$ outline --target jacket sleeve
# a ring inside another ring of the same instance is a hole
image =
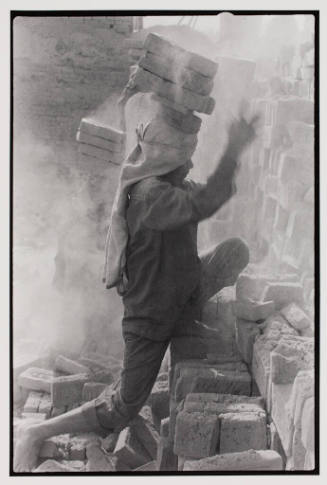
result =
[[[236,168],[237,162],[223,157],[214,173],[208,179],[206,184],[193,184],[188,191],[174,186],[167,182],[160,181],[148,189],[145,197],[146,209],[144,213],[143,222],[146,227],[156,230],[173,230],[186,224],[191,223],[196,223],[209,217],[213,214],[228,201],[235,192],[234,176]]]

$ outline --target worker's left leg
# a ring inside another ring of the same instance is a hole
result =
[[[123,429],[139,412],[145,403],[150,394],[160,369],[161,364],[170,341],[155,341],[130,333],[124,335],[125,343],[124,364],[121,376],[120,388],[112,395],[107,396],[105,391],[98,398],[83,406],[84,417],[96,428],[100,427],[108,433],[111,429],[117,432]]]
[[[217,331],[212,329],[201,323],[201,311],[206,301],[225,287],[234,285],[238,276],[247,265],[249,261],[249,250],[245,242],[239,238],[231,238],[221,243],[201,256],[201,282],[194,296],[188,302],[183,310],[174,330],[174,338],[182,337],[186,336],[191,337],[217,338]]]
[[[224,241],[215,247],[200,256],[201,262],[201,268],[202,272],[201,277],[200,302],[202,305],[209,299],[223,288],[227,286],[233,286],[237,280],[238,276],[249,263],[249,249],[245,242],[239,238],[232,238]]]

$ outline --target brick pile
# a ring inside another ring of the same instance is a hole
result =
[[[235,310],[238,311],[237,303],[245,298],[271,299],[275,309],[267,318],[236,319],[237,344],[244,361],[250,365],[251,372],[261,394],[266,402],[266,407],[269,414],[271,434],[271,446],[282,455],[288,470],[309,470],[314,468],[314,374],[314,346],[312,317],[304,310],[303,288],[298,283],[278,282],[271,280],[266,276],[244,274],[239,276],[236,286],[236,296],[240,299],[236,301]]]
[[[81,154],[89,158],[109,162],[116,165],[120,165],[124,157],[124,149],[125,133],[119,130],[94,120],[82,118],[77,135],[77,140],[79,143],[79,150]]]
[[[58,435],[44,441],[40,452],[38,465],[34,472],[39,473],[48,472],[105,471],[109,472],[122,471],[152,471],[157,469],[157,458],[161,456],[160,461],[167,461],[167,454],[163,446],[160,434],[161,422],[169,416],[169,403],[168,372],[161,372],[146,404],[136,418],[121,433],[111,433],[106,436],[100,436],[95,433],[75,433]],[[53,359],[52,368],[35,367],[36,361],[33,367],[22,368],[21,372],[17,371],[17,388],[19,392],[20,406],[18,414],[16,409],[15,428],[24,419],[44,420],[57,416],[77,407],[103,393],[109,396],[113,393],[118,381],[121,369],[116,358],[110,357],[105,358],[90,352],[73,358],[60,355]]]

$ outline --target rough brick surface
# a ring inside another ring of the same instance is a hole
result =
[[[260,301],[261,299],[264,287],[267,281],[267,279],[263,276],[247,273],[243,273],[239,275],[236,284],[236,300],[255,300]]]
[[[256,323],[255,323],[240,319],[236,319],[236,343],[239,350],[244,360],[247,364],[251,364],[253,355],[253,347],[255,339],[260,333],[260,331]]]
[[[82,393],[84,384],[88,381],[89,377],[85,374],[77,374],[72,376],[68,376],[58,377],[53,380],[51,384],[51,398],[53,406],[57,407],[68,406],[73,405],[82,401]]]
[[[93,157],[93,158],[112,163],[118,165],[123,161],[124,155],[120,152],[112,152],[108,150],[98,147],[90,145],[83,143],[79,143],[79,152],[87,156]]]
[[[153,459],[155,459],[157,455],[157,450],[160,436],[152,423],[146,420],[142,416],[137,416],[130,424],[131,432],[136,434],[135,435],[138,440],[146,450],[149,456]]]
[[[175,368],[173,386],[173,393],[176,400],[179,401],[185,397],[189,393],[200,392],[236,394],[241,395],[250,395],[251,391],[251,378],[247,371],[238,371],[235,366],[234,370],[224,370],[223,365],[212,365],[198,361],[177,364]]]
[[[204,76],[213,77],[216,73],[218,68],[218,64],[202,56],[187,51],[169,41],[165,38],[153,33],[149,33],[145,41],[143,48],[157,55],[161,58],[175,59],[176,63],[178,63],[179,67],[183,66],[200,73]]]
[[[263,294],[263,301],[274,301],[276,310],[279,310],[288,304],[294,302],[303,307],[303,290],[302,285],[298,283],[276,282],[270,282],[266,287]]]
[[[281,309],[281,313],[292,327],[293,327],[299,332],[303,331],[311,326],[311,322],[309,318],[303,310],[295,304],[292,303]]]
[[[273,421],[272,420],[269,426],[270,439],[269,448],[275,451],[282,457],[284,468],[286,464],[286,456],[276,427]]]
[[[97,382],[88,382],[84,384],[82,392],[82,400],[85,401],[89,401],[96,398],[97,397],[106,389],[107,385],[108,384]]]
[[[24,388],[36,391],[41,391],[50,392],[51,387],[51,383],[54,377],[53,371],[45,369],[34,367],[30,367],[21,374],[18,379],[18,385]]]
[[[45,393],[40,400],[38,411],[40,413],[44,413],[47,417],[48,418],[50,417],[52,409],[52,403],[50,395]]]
[[[39,405],[43,394],[40,392],[33,391],[31,392],[30,392],[26,401],[24,405],[23,412],[28,413],[37,413],[38,411]]]
[[[241,301],[236,301],[234,304],[234,312],[236,317],[246,320],[252,321],[256,321],[263,320],[267,318],[274,312],[275,308],[274,302],[272,301],[261,302],[248,300]]]
[[[281,457],[275,451],[269,450],[252,450],[235,453],[222,454],[194,461],[185,461],[183,471],[247,471],[282,470],[283,468]]]
[[[168,381],[157,381],[154,386],[149,397],[148,402],[151,408],[155,415],[162,419],[163,419],[169,416],[169,390]]]
[[[278,340],[286,335],[294,335],[294,336],[298,335],[297,331],[287,323],[283,316],[278,313],[275,313],[266,319],[262,325],[263,333],[266,339],[271,339]]]
[[[220,416],[220,438],[219,453],[229,453],[249,450],[250,449],[257,449],[262,450],[267,448],[266,416],[264,412],[249,412],[241,412],[237,413],[225,413]]]
[[[178,457],[174,454],[172,445],[169,441],[167,437],[161,436],[159,442],[157,453],[157,471],[177,471],[178,463]]]
[[[92,471],[96,472],[101,471],[108,472],[112,472],[117,470],[117,458],[109,454],[104,452],[104,450],[100,448],[99,444],[93,443],[88,445],[86,449],[87,463],[86,467],[86,471]]]
[[[106,140],[110,140],[116,143],[122,143],[125,137],[124,133],[121,131],[100,123],[94,120],[83,118],[80,124],[79,130],[88,134],[106,139]]]
[[[273,403],[272,410],[272,418],[274,422],[281,440],[283,448],[287,457],[291,456],[293,434],[294,430],[293,417],[287,411],[286,413],[287,408],[286,407],[291,396],[292,388],[292,384],[272,384],[272,399]]]
[[[201,413],[193,412],[195,413],[180,412],[177,417],[175,430],[174,451],[175,455],[197,458],[201,458],[215,454],[218,442],[219,432],[219,422],[217,416],[213,415],[205,415]]]
[[[87,373],[90,371],[89,370],[86,366],[79,363],[73,360],[67,358],[64,356],[60,355],[56,358],[55,363],[55,369],[64,373],[69,374],[74,374]]]
[[[54,460],[49,459],[44,462],[32,471],[35,473],[48,473],[65,472],[65,473],[69,472],[84,471],[85,469],[84,462],[61,462]]]
[[[213,87],[213,80],[201,74],[186,68],[181,69],[169,60],[158,56],[149,52],[147,52],[140,60],[139,65],[143,68],[162,78],[173,82],[187,89],[203,95],[209,95]]]
[[[151,460],[151,458],[148,454],[144,448],[138,441],[135,436],[131,431],[130,427],[126,427],[120,434],[116,446],[114,450],[114,455],[125,464],[132,469],[138,468]]]

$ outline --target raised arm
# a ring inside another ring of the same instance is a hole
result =
[[[198,222],[209,217],[231,198],[235,191],[235,177],[238,167],[239,159],[243,151],[253,140],[255,136],[254,124],[258,121],[256,116],[249,123],[242,117],[230,125],[228,132],[228,141],[224,154],[219,160],[216,168],[205,184],[196,184],[195,188],[189,191],[173,186],[167,182],[159,182],[150,187],[146,195],[147,209],[143,222],[149,228],[157,230],[171,230],[191,222]]]

